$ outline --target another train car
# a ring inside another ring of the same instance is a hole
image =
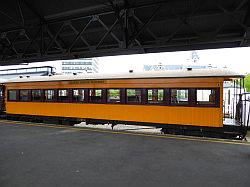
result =
[[[4,82],[7,80],[1,79],[0,79],[0,115],[4,113],[5,111],[5,89]]]
[[[243,75],[228,70],[212,69],[194,70],[196,69],[187,69],[183,70],[152,73],[131,73],[120,75],[86,74],[68,75],[58,75],[34,77],[22,77],[5,82],[5,89],[6,99],[5,103],[7,116],[23,117],[27,116],[38,119],[56,118],[75,122],[84,120],[88,123],[110,123],[115,124],[119,123],[132,124],[152,125],[163,128],[163,132],[172,132],[176,133],[183,132],[189,132],[189,128],[198,132],[208,133],[220,131],[235,136],[244,136],[245,131],[239,125],[237,128],[227,127],[223,124],[223,82],[243,78]]]

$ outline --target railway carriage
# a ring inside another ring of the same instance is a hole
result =
[[[228,136],[237,137],[244,137],[246,132],[242,125],[227,126],[223,124],[223,82],[230,81],[243,78],[245,76],[227,70],[213,69],[196,70],[194,69],[183,70],[152,73],[132,73],[116,75],[90,74],[62,75],[58,75],[34,77],[20,77],[16,79],[10,80],[4,83],[6,97],[5,101],[6,113],[7,117],[29,117],[29,119],[59,119],[62,121],[70,121],[74,123],[81,121],[85,121],[88,123],[110,123],[114,125],[118,123],[145,125],[153,125],[162,128],[164,132],[170,133],[194,134],[199,133],[211,135],[221,133]]]

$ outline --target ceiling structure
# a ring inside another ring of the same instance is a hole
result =
[[[250,46],[250,0],[87,0],[9,0],[0,2],[0,65],[8,65],[60,59],[66,59],[103,56],[111,55],[143,53],[200,49],[222,48]]]

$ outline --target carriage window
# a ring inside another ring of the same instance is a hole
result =
[[[11,101],[16,101],[17,99],[17,91],[15,90],[9,90],[8,93],[8,100]]]
[[[176,105],[180,104],[183,105],[181,104],[187,105],[188,103],[188,89],[171,89],[171,104],[178,104]]]
[[[58,100],[61,101],[68,101],[69,99],[69,93],[67,89],[62,89],[58,90]]]
[[[164,91],[163,89],[148,89],[147,92],[148,99],[148,103],[163,103],[163,99]]]
[[[45,100],[48,101],[53,101],[55,98],[55,91],[53,90],[45,90]]]
[[[102,102],[102,96],[103,92],[102,94],[102,89],[90,89],[89,92],[89,101],[91,102],[95,102],[99,103]]]
[[[29,101],[29,90],[20,90],[20,101]]]
[[[196,95],[197,99],[196,103],[199,105],[212,105],[216,104],[216,90],[214,89],[197,89]]]
[[[126,101],[129,103],[139,103],[141,102],[142,94],[140,89],[127,89],[126,95],[127,93],[127,97]]]
[[[84,89],[73,89],[73,101],[78,102],[84,102]]]
[[[121,98],[120,97],[120,89],[108,89],[107,94],[107,100],[108,102],[112,102],[119,103]]]
[[[32,90],[32,101],[41,101],[42,99],[42,91],[40,90]]]

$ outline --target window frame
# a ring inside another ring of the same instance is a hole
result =
[[[31,92],[31,102],[42,102],[44,97],[43,94],[44,96],[44,91],[41,89],[32,89]],[[41,91],[41,99],[39,100],[33,100],[33,91],[37,91],[37,90]]]
[[[139,105],[146,105],[146,98],[144,97],[146,97],[145,93],[146,89],[144,88],[125,88],[125,103],[124,104]],[[128,90],[131,89],[137,90],[137,89],[141,91],[141,101],[139,102],[133,102],[135,101],[130,102],[128,101],[127,96],[127,90]]]
[[[72,103],[87,103],[87,99],[86,95],[87,89],[83,88],[71,88],[71,99]],[[84,98],[83,101],[75,101],[74,98],[74,90],[84,90],[84,96],[83,94]]]
[[[146,99],[146,105],[159,105],[163,106],[168,105],[168,103],[166,99],[167,97],[167,96],[166,92],[167,94],[166,89],[168,88],[146,88],[146,96],[145,101]],[[152,103],[151,104],[148,100],[148,90],[153,90],[154,89],[159,90],[163,90],[163,98],[162,102]]]
[[[169,88],[169,93],[168,91],[169,95],[168,94],[169,98],[169,105],[172,106],[182,106],[191,107],[193,106],[191,96],[192,95],[191,90],[193,88],[189,88],[183,87],[184,88],[180,87],[176,87],[172,88]],[[180,90],[188,90],[188,99],[187,104],[179,103],[172,103],[171,98],[171,94],[173,89]]]
[[[220,88],[218,87],[207,87],[205,88],[195,88],[195,103],[196,107],[214,107],[219,108],[220,106]],[[211,89],[215,90],[215,104],[200,104],[196,102],[198,102],[197,99],[197,91],[200,90],[213,90]]]
[[[30,102],[31,100],[31,90],[29,89],[20,89],[19,92],[18,97],[18,101],[21,102]],[[21,100],[21,91],[28,91],[28,93],[27,100],[25,101]]]
[[[98,104],[102,104],[106,103],[107,98],[106,89],[107,88],[88,88],[87,91],[87,96],[88,94],[87,100],[88,98],[87,102],[90,103]],[[101,102],[91,101],[90,97],[91,98],[90,94],[90,90],[101,90],[101,97],[100,101]]]
[[[46,102],[56,102],[57,100],[57,93],[56,89],[44,89],[43,92],[43,101]],[[54,92],[54,98],[51,100],[47,100],[45,95],[46,91],[47,90],[53,90]]]
[[[62,103],[70,103],[71,99],[71,89],[67,88],[58,88],[60,89],[56,89],[56,95],[55,93],[56,97],[56,101]],[[67,93],[68,98],[65,100],[61,100],[59,95],[59,91],[62,90],[66,90],[68,94]]]
[[[124,104],[124,100],[123,95],[124,97],[123,90],[125,89],[119,88],[107,88],[106,91],[106,102],[109,104]],[[120,90],[120,101],[118,102],[112,101],[108,101],[108,90],[110,90],[111,89],[116,90]]]
[[[11,102],[14,102],[19,101],[19,93],[18,95],[19,91],[15,89],[9,89],[11,90],[7,90],[7,100]],[[16,94],[16,99],[15,100],[11,100],[9,97],[10,94],[8,93],[11,91],[15,91],[16,92],[15,96]]]

